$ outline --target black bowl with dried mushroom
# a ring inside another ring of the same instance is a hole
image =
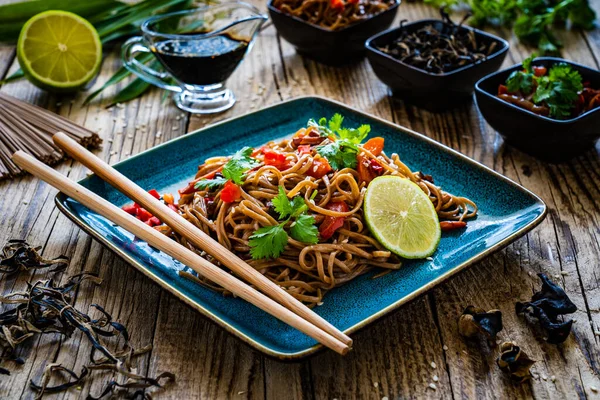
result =
[[[400,27],[386,31],[369,39],[366,44],[368,58],[378,78],[392,88],[394,94],[408,102],[433,111],[440,111],[458,106],[463,101],[471,98],[475,83],[482,77],[499,69],[510,45],[503,39],[479,30],[460,24],[453,23],[446,14],[442,12],[443,20],[423,20],[411,23],[401,23]]]

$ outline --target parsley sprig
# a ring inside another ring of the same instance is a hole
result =
[[[443,6],[449,6],[455,9],[464,10],[465,6],[471,11],[470,25],[479,26],[487,25],[512,27],[517,38],[524,44],[537,47],[542,54],[557,54],[562,45],[552,30],[557,26],[569,25],[575,28],[581,28],[587,30],[593,29],[595,25],[596,15],[588,0],[425,0],[425,2],[439,8]]]
[[[273,207],[278,214],[280,223],[276,225],[263,227],[256,230],[250,238],[249,244],[251,248],[250,252],[253,259],[276,258],[283,252],[290,236],[294,239],[304,243],[314,244],[318,242],[318,230],[315,225],[315,220],[313,216],[307,214],[308,208],[303,198],[299,196],[295,196],[291,201],[287,196],[284,188],[279,185],[279,193],[272,201]],[[290,220],[294,220],[289,229],[289,236],[284,228]]]
[[[317,147],[317,152],[322,156],[326,158],[333,169],[338,170],[345,168],[355,168],[357,163],[357,155],[359,151],[358,145],[366,138],[371,129],[369,125],[364,124],[356,128],[345,128],[342,126],[344,117],[336,112],[328,122],[326,118],[322,118],[317,122],[312,119],[308,121],[308,126],[317,128],[321,135],[336,139],[328,144]]]
[[[254,148],[244,147],[242,149],[235,153],[223,168],[222,173],[223,177],[218,177],[211,179],[206,179],[199,181],[195,184],[195,188],[199,190],[205,189],[214,190],[222,186],[229,180],[233,181],[235,184],[239,185],[243,184],[243,178],[245,173],[249,170],[259,165],[259,162],[251,157]]]
[[[520,92],[525,96],[533,94],[532,100],[536,104],[542,103],[548,106],[550,116],[559,119],[564,119],[570,117],[578,99],[579,92],[583,89],[582,78],[580,73],[567,64],[563,63],[553,65],[546,75],[538,77],[534,75],[532,63],[535,56],[531,56],[523,62],[523,71],[516,71],[511,74],[506,82],[507,88],[510,93]]]

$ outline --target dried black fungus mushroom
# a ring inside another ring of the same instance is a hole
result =
[[[574,313],[577,309],[576,305],[572,302],[562,288],[554,283],[543,273],[538,274],[542,282],[541,290],[535,293],[530,302],[516,302],[515,309],[518,314],[523,314],[533,319],[538,321],[540,326],[546,333],[546,341],[553,344],[558,344],[564,342],[570,334],[573,320],[560,321],[558,317],[562,315]]]
[[[468,14],[459,24],[455,24],[442,6],[440,11],[444,26],[439,30],[431,24],[409,33],[403,26],[404,21],[401,22],[401,35],[391,43],[377,49],[405,63],[434,74],[442,74],[453,71],[464,66],[476,63],[484,60],[493,53],[497,45],[494,41],[489,45],[484,42],[478,42],[476,35],[472,30],[465,29],[462,24],[469,16]]]
[[[62,271],[67,267],[69,259],[66,256],[62,255],[53,259],[46,259],[40,256],[38,252],[42,247],[33,247],[23,240],[13,240],[8,241],[3,248],[0,257],[0,273],[11,274],[18,271],[45,268],[56,266],[51,272]]]
[[[459,333],[464,337],[471,338],[481,334],[485,336],[490,344],[495,344],[497,334],[503,329],[502,318],[502,314],[500,310],[494,310],[486,311],[471,305],[466,307],[459,319],[458,324]]]
[[[120,395],[129,389],[136,389],[136,393],[127,393],[138,398],[151,398],[145,390],[151,387],[164,387],[160,380],[174,381],[174,376],[166,371],[155,378],[137,374],[132,363],[133,358],[151,351],[152,345],[137,349],[131,347],[127,330],[124,325],[112,320],[112,316],[99,305],[92,305],[101,315],[95,320],[72,305],[72,293],[86,279],[98,284],[102,281],[95,274],[83,273],[69,278],[66,284],[62,286],[56,285],[53,280],[41,280],[34,283],[28,283],[26,290],[12,293],[6,296],[0,297],[0,303],[17,305],[15,307],[0,313],[0,350],[3,355],[2,359],[22,362],[15,355],[18,346],[37,334],[57,333],[69,338],[75,331],[81,331],[92,345],[89,364],[85,366],[79,374],[59,364],[48,364],[39,382],[30,381],[30,387],[37,392],[36,398],[41,398],[44,394],[61,392],[81,384],[96,370],[111,371],[124,378],[125,382],[110,381],[98,399],[119,390]],[[123,349],[118,351],[110,350],[106,341],[111,338],[123,338]],[[51,378],[56,375],[69,376],[68,382],[54,386],[50,385]],[[8,373],[7,369],[1,368],[0,373]]]
[[[535,362],[534,360],[530,359],[526,353],[518,346],[511,342],[503,342],[500,347],[500,354],[497,360],[497,364],[503,372],[509,373],[512,380],[518,383],[526,382],[531,377],[530,368]]]
[[[37,392],[36,400],[41,399],[44,394],[57,393],[65,391],[70,388],[81,384],[82,382],[88,374],[88,369],[83,366],[81,373],[78,375],[73,371],[59,364],[51,363],[46,366],[43,373],[39,384],[34,383],[32,379],[30,382],[30,387]],[[71,377],[72,379],[65,383],[54,386],[48,386],[52,375],[57,373],[63,373]]]

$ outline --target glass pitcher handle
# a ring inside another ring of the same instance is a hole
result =
[[[133,37],[126,41],[122,46],[121,55],[125,68],[147,82],[163,89],[176,92],[181,92],[184,90],[179,86],[171,84],[166,80],[171,76],[168,73],[156,71],[136,59],[135,56],[139,53],[151,53],[147,46],[143,44],[144,40],[142,37]]]

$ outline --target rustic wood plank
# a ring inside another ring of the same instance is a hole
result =
[[[432,113],[404,104],[403,100],[389,97],[389,90],[377,80],[366,60],[354,67],[329,68],[300,56],[269,27],[261,34],[254,49],[228,83],[238,97],[237,105],[227,112],[213,117],[184,116],[158,89],[138,100],[106,110],[107,98],[119,88],[111,89],[91,105],[81,107],[85,92],[73,97],[47,95],[23,81],[2,86],[2,91],[46,107],[97,131],[107,141],[98,154],[112,163],[191,130],[300,95],[317,94],[329,97],[419,131],[488,165],[541,195],[551,208],[548,219],[528,235],[377,324],[355,335],[355,351],[345,359],[326,352],[300,364],[284,364],[259,355],[166,293],[80,231],[53,207],[53,190],[29,177],[1,183],[0,210],[0,241],[17,236],[43,246],[44,256],[68,255],[74,258],[70,268],[55,278],[62,281],[69,274],[84,270],[97,271],[104,279],[102,286],[84,285],[78,293],[75,304],[86,311],[96,301],[129,327],[135,345],[154,344],[153,352],[140,359],[140,369],[152,375],[167,370],[177,373],[177,384],[157,394],[157,398],[376,398],[594,398],[591,386],[599,387],[599,351],[600,311],[599,280],[595,267],[600,264],[600,212],[598,202],[600,195],[600,147],[568,163],[553,165],[542,163],[503,144],[498,135],[484,121],[472,102],[447,113]],[[495,351],[459,338],[455,321],[466,304],[503,310],[505,327],[499,339],[515,340],[537,361],[534,378],[530,384],[514,385],[495,367]],[[562,346],[546,345],[513,311],[515,299],[527,299],[538,285],[536,272],[545,272],[562,284],[578,307],[573,335]],[[85,363],[90,347],[78,334],[62,343],[49,336],[33,342],[21,351],[27,362],[0,382],[0,398],[34,397],[27,380],[38,379],[46,363],[55,359],[77,370]],[[564,57],[598,68],[600,37],[597,30],[588,33],[558,32],[565,46]],[[398,20],[437,17],[437,9],[407,2],[401,6]],[[99,393],[110,373],[76,391],[55,397],[76,398]],[[11,46],[0,47],[0,77],[18,68]],[[5,294],[46,273],[0,279],[0,291]],[[117,50],[109,51],[97,85],[106,80],[119,65]],[[510,36],[511,48],[505,67],[521,60],[531,52]],[[56,168],[74,179],[82,178],[87,170],[77,163],[65,162]],[[437,390],[427,388],[437,374]],[[509,32],[503,29],[496,32],[508,37]]]

